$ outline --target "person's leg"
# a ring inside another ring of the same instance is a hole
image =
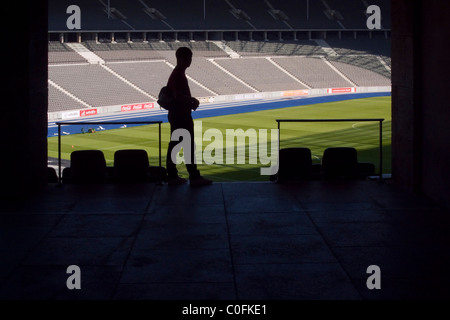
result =
[[[186,127],[186,128],[190,134],[191,138],[190,144],[191,150],[190,149],[191,158],[189,159],[185,158],[186,166],[186,168],[189,174],[189,179],[194,179],[200,177],[200,173],[198,169],[197,170],[197,166],[195,158],[195,149],[194,132],[194,128],[193,123],[188,123]]]
[[[174,147],[176,146],[177,142],[175,141],[170,141],[168,146],[166,160],[166,167],[168,178],[168,179],[172,179],[178,177],[178,171],[176,167],[176,164],[172,161],[171,154]]]
[[[168,179],[168,184],[171,185],[179,185],[185,183],[187,180],[178,176],[178,171],[176,165],[172,160],[171,154],[173,149],[178,143],[178,141],[170,141],[168,146],[166,158],[166,168]],[[171,130],[171,135],[178,127],[178,123],[169,117],[169,119]]]
[[[191,137],[191,158],[189,164],[186,161],[186,167],[189,174],[190,185],[193,186],[199,186],[208,185],[212,184],[212,181],[201,176],[200,172],[197,167],[197,165],[195,159],[195,148],[194,129],[193,122],[187,124],[186,128],[189,132]],[[187,159],[185,158],[185,160],[189,160]]]
[[[195,159],[194,124],[192,118],[184,119],[176,118],[172,118],[168,117],[171,124],[171,134],[177,129],[184,129],[188,131],[190,135],[190,151],[191,156],[189,160],[188,155],[189,152],[184,152],[186,167],[189,174],[189,178],[192,185],[204,185],[211,184],[213,181],[203,178],[200,174]],[[172,160],[171,156],[173,148],[180,142],[178,141],[170,141],[167,156],[167,165],[167,170],[169,181],[170,185],[172,180],[173,184],[180,184],[186,182],[186,180],[178,177],[178,172],[176,168],[176,164]]]

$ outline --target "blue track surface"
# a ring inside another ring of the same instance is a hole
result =
[[[275,101],[259,100],[254,100],[250,102],[228,103],[212,105],[205,105],[203,110],[201,105],[197,111],[191,113],[194,119],[236,114],[259,111],[283,108],[323,103],[365,98],[386,96],[390,96],[391,92],[379,92],[377,93],[360,93],[331,95],[316,97],[304,97],[288,99],[279,99]],[[116,124],[101,125],[105,130],[112,129],[116,129],[124,126],[124,122],[129,121],[158,121],[167,122],[167,114],[164,112],[158,113],[141,112],[130,114],[120,113],[112,115],[101,115],[93,117],[79,118],[69,122],[84,121],[102,121],[115,122]],[[99,125],[64,125],[61,130],[64,135],[81,133],[82,127],[86,131],[91,127],[99,131]],[[55,122],[49,122],[48,133],[48,137],[52,137],[58,135],[58,129]],[[138,126],[136,124],[132,125],[127,125],[127,127]]]

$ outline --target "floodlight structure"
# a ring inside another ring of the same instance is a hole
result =
[[[244,11],[241,9],[232,8],[230,11],[230,12],[236,19],[248,21],[251,20],[250,16]]]
[[[290,20],[289,19],[289,18],[282,10],[276,9],[269,9],[268,12],[275,20],[286,21]]]
[[[147,7],[143,8],[144,9],[142,10],[154,20],[166,20],[167,18],[167,17],[163,15],[160,11],[155,8],[151,8]]]
[[[125,15],[116,8],[110,6],[110,4],[109,0],[107,4],[100,0],[100,2],[103,6],[104,7],[103,10],[108,16],[108,18],[123,20],[126,20],[127,18]]]
[[[324,13],[327,17],[328,19],[338,21],[343,20],[343,16],[342,15],[339,11],[331,9],[328,9],[324,11]]]

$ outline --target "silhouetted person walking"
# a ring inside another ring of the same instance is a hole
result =
[[[176,52],[177,64],[169,77],[167,85],[171,90],[175,99],[175,103],[168,113],[168,118],[171,129],[171,135],[177,129],[185,129],[190,133],[191,139],[191,160],[185,158],[186,166],[189,176],[191,186],[206,185],[210,185],[212,181],[201,176],[199,171],[195,162],[194,124],[191,114],[192,110],[196,110],[199,105],[199,101],[196,98],[192,97],[185,72],[187,68],[191,65],[193,52],[186,47],[180,47]],[[179,176],[176,164],[172,160],[171,156],[173,148],[179,143],[176,141],[170,141],[167,152],[166,166],[168,177],[168,185],[179,185],[187,182],[187,180]],[[184,152],[186,158],[186,150]]]

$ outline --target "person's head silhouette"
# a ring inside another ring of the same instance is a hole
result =
[[[175,54],[177,59],[177,65],[183,68],[187,68],[191,65],[193,53],[192,52],[188,47],[181,47],[177,49]]]

